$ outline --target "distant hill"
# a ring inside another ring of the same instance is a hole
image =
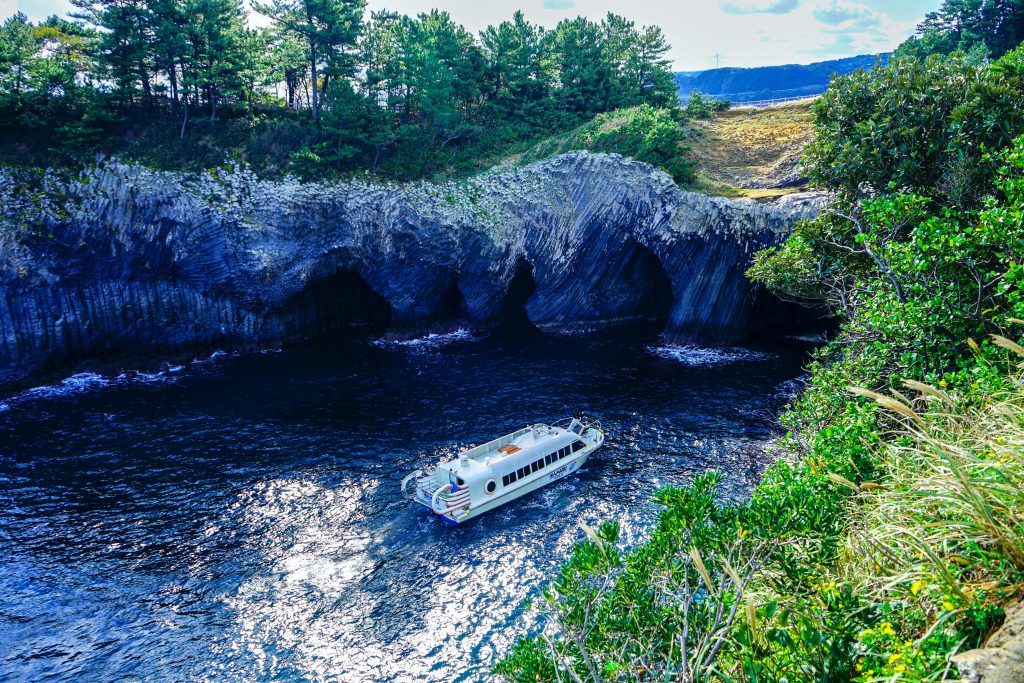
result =
[[[686,99],[694,89],[717,98],[741,102],[821,94],[826,90],[832,74],[846,74],[862,68],[871,68],[881,59],[884,64],[889,55],[865,55],[804,65],[793,64],[776,66],[749,68],[721,68],[697,72],[678,72],[676,76],[680,97]]]

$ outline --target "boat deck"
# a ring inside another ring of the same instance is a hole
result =
[[[562,429],[550,427],[539,433],[531,428],[520,430],[509,435],[459,454],[485,464],[491,464],[516,453],[544,443],[566,432]]]

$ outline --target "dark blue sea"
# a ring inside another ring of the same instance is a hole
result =
[[[659,514],[650,497],[659,485],[682,484],[711,467],[726,473],[725,498],[746,496],[767,462],[762,447],[778,433],[777,416],[796,387],[808,347],[795,344],[714,350],[664,346],[655,335],[625,333],[575,337],[454,333],[401,342],[339,337],[281,350],[241,355],[215,354],[156,373],[81,374],[0,401],[0,681],[485,681],[494,662],[536,624],[523,599],[536,597],[582,534],[577,523],[619,519],[628,546],[642,541]],[[399,495],[399,482],[404,474],[532,422],[552,420],[580,412],[602,420],[608,441],[578,474],[461,526],[447,525]]]

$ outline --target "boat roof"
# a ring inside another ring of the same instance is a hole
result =
[[[445,469],[457,470],[461,473],[472,473],[487,470],[506,459],[523,454],[532,457],[539,450],[547,450],[553,448],[558,441],[562,445],[570,444],[579,434],[563,427],[539,424],[530,426],[476,447],[465,450],[451,460],[439,466]],[[459,463],[464,456],[468,461],[464,464]]]

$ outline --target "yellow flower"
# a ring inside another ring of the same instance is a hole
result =
[[[901,673],[901,672],[905,671],[905,665],[901,664],[896,665],[898,666],[893,667],[893,671],[897,673]]]
[[[946,600],[942,604],[943,609],[947,611],[953,611],[955,607],[950,601]]]
[[[911,590],[912,595],[916,596],[926,584],[923,580],[917,580],[912,583],[910,591]]]
[[[894,653],[888,657],[888,664],[892,664],[898,661],[901,657],[902,656],[898,653]]]

